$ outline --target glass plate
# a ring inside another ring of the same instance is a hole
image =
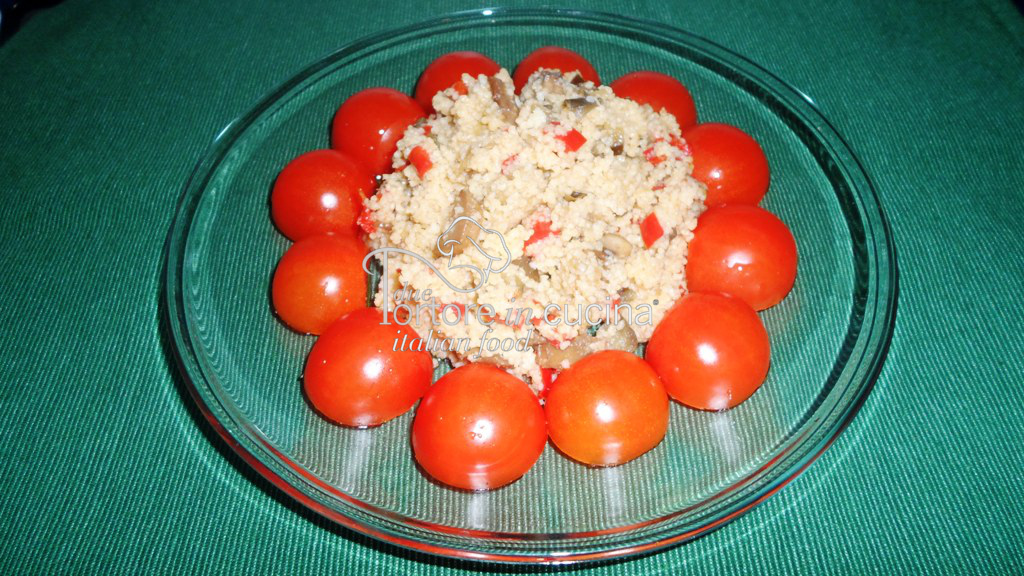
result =
[[[662,25],[603,14],[552,10],[488,10],[457,14],[357,41],[303,70],[222,131],[187,183],[167,243],[165,307],[175,349],[193,396],[212,425],[250,465],[293,498],[339,524],[399,546],[445,556],[501,562],[569,563],[636,554],[692,539],[734,519],[790,481],[830,444],[863,402],[881,366],[893,328],[897,291],[897,267],[892,239],[876,195],[854,155],[807,97],[746,59],[691,34]],[[587,469],[547,448],[536,466],[516,484],[488,493],[468,493],[446,489],[426,479],[414,464],[408,438],[412,413],[370,431],[333,426],[310,411],[301,393],[300,374],[314,338],[289,332],[272,314],[267,292],[274,266],[290,243],[273,229],[267,199],[276,174],[293,156],[327,146],[332,113],[349,94],[382,84],[410,93],[421,70],[436,56],[454,50],[480,50],[510,68],[536,46],[561,44],[587,56],[607,81],[637,69],[659,70],[681,79],[693,92],[701,119],[738,125],[761,142],[772,167],[772,186],[763,204],[791,226],[801,253],[796,287],[783,303],[761,314],[772,339],[772,369],[762,389],[740,407],[721,413],[698,412],[673,404],[668,437],[652,452],[619,468]]]

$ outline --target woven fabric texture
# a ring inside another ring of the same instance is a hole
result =
[[[0,435],[0,573],[258,573],[428,575],[510,570],[423,557],[333,527],[292,503],[234,457],[203,423],[178,381],[158,319],[161,251],[180,191],[195,162],[220,128],[306,64],[360,36],[477,5],[449,0],[350,3],[130,2],[70,0],[34,13],[0,49]],[[810,96],[848,141],[873,179],[895,231],[901,272],[900,310],[893,345],[880,379],[862,411],[834,445],[795,482],[729,526],[689,544],[630,561],[587,567],[580,574],[779,573],[1009,573],[1024,570],[1024,450],[1024,336],[1024,18],[1010,2],[639,2],[626,0],[577,6],[665,22],[708,38],[756,61]]]

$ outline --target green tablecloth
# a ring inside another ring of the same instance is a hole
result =
[[[181,187],[198,156],[221,127],[305,64],[359,36],[474,5],[468,2],[428,1],[410,9],[396,2],[344,3],[126,2],[72,0],[36,14],[0,51],[0,441],[0,573],[236,571],[250,573],[439,574],[481,567],[407,554],[331,526],[293,504],[239,463],[200,423],[172,373],[157,316],[161,248]],[[692,543],[644,558],[590,569],[595,574],[706,572],[737,573],[824,571],[888,574],[902,572],[1007,572],[1024,570],[1024,449],[1024,336],[1024,19],[1008,1],[949,3],[757,3],[604,2],[590,7],[657,20],[698,33],[753,59],[810,95],[846,138],[872,175],[895,230],[901,265],[900,313],[893,346],[878,384],[857,419],[828,452],[794,483],[730,526]]]

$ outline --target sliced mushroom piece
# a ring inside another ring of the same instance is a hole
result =
[[[507,364],[499,357],[482,355],[479,346],[468,349],[466,357],[473,363],[488,364],[499,366],[504,366]]]
[[[529,336],[528,345],[535,348],[542,344],[548,341],[542,336],[534,329],[529,329]]]
[[[529,265],[529,259],[525,256],[512,261],[511,264],[523,270],[528,278],[533,280],[539,282],[541,278],[539,272],[534,268]],[[519,275],[512,275],[512,281],[514,285],[516,298],[518,298],[525,294],[527,288],[526,284]]]
[[[607,233],[602,236],[602,246],[605,252],[620,258],[627,258],[632,252],[632,246],[628,240],[619,234]]]
[[[488,76],[487,78],[493,101],[497,104],[502,114],[504,120],[509,123],[513,123],[518,116],[519,109],[512,97],[508,92],[504,83],[494,76]]]
[[[617,131],[613,133],[612,142],[610,148],[613,154],[617,156],[622,154],[624,150],[624,135],[620,132]]]
[[[591,353],[590,346],[594,339],[589,334],[583,334],[571,342],[565,349],[561,349],[546,340],[536,345],[537,361],[542,368],[557,369],[563,368],[563,363],[571,365]]]
[[[440,245],[448,246],[451,251],[451,256],[459,255],[463,252],[471,239],[475,241],[481,231],[480,227],[466,220],[460,220],[435,245],[434,250],[435,257],[441,257]],[[480,205],[468,190],[460,190],[453,212],[453,218],[460,216],[472,216],[479,212]]]
[[[578,86],[584,84],[586,81],[579,72],[574,72],[573,77],[569,80],[571,84]]]
[[[629,303],[635,300],[637,296],[637,292],[630,288],[624,288],[618,291],[619,296],[621,303]]]
[[[571,111],[575,114],[577,118],[581,118],[597,106],[597,103],[593,99],[585,97],[580,97],[576,98],[570,98],[563,101],[563,104]]]
[[[545,69],[538,72],[541,76],[540,82],[542,90],[550,95],[565,95],[565,85],[561,82],[562,76],[561,71]]]
[[[562,369],[567,362],[570,366],[577,361],[594,352],[602,350],[618,350],[633,352],[639,346],[639,341],[633,329],[624,322],[618,322],[610,325],[606,324],[600,327],[595,335],[585,332],[572,341],[565,349],[561,349],[545,340],[535,344],[538,364],[543,368]]]
[[[512,261],[512,264],[521,268],[524,270],[528,278],[539,282],[541,279],[540,272],[529,264],[529,257],[523,256]]]
[[[627,326],[631,322],[634,315],[633,305],[636,301],[638,296],[637,292],[630,288],[623,288],[618,291],[619,299],[619,303],[611,307],[612,313],[618,318],[614,321],[617,323],[621,321]]]

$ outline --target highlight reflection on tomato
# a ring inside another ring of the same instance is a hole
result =
[[[331,142],[332,148],[345,152],[361,163],[366,170],[375,176],[392,172],[392,158],[407,127],[427,115],[417,102],[408,96],[391,88],[380,87],[363,90],[349,97],[338,110],[332,123]]]
[[[310,401],[326,418],[342,425],[360,427],[376,426],[408,411],[429,388],[432,378],[433,365],[429,352],[410,350],[395,350],[394,342],[420,337],[412,328],[399,325],[391,317],[389,325],[385,325],[383,311],[375,308],[361,308],[338,319],[323,333],[314,345],[307,360],[304,376],[304,388]]]
[[[356,220],[363,208],[363,200],[373,194],[376,184],[373,175],[348,155],[334,150],[315,150],[298,156],[283,169],[275,181],[271,196],[271,211],[274,222],[283,235],[294,241],[315,235],[335,233],[342,234],[357,234]]]
[[[720,123],[702,123],[684,129],[682,135],[690,149],[693,159],[693,177],[707,185],[706,205],[710,207],[725,204],[744,204],[757,205],[765,195],[770,185],[770,169],[765,155],[761,147],[755,139],[738,128]]]
[[[767,332],[754,310],[740,299],[722,294],[690,292],[682,297],[657,326],[647,347],[646,358],[661,378],[669,394],[681,403],[697,409],[718,411],[735,406],[747,399],[759,388],[767,375],[770,359],[770,347]]]
[[[367,252],[365,244],[353,236],[322,235],[309,237],[299,241],[286,251],[275,271],[272,282],[272,299],[274,307],[282,321],[294,330],[304,333],[319,334],[338,318],[347,313],[366,306],[367,277],[362,267],[362,260]]]
[[[516,480],[530,469],[542,453],[546,441],[545,416],[538,399],[524,382],[495,366],[484,364],[467,364],[452,371],[437,381],[424,397],[417,410],[412,430],[412,444],[415,458],[425,471],[437,480],[454,487],[470,490],[494,489]]]
[[[632,460],[652,449],[664,438],[667,430],[669,411],[668,396],[655,370],[642,359],[628,352],[609,350],[589,355],[562,372],[552,384],[545,405],[550,437],[555,445],[569,457],[591,466],[615,466]]]
[[[797,272],[797,248],[792,234],[784,223],[771,213],[757,206],[731,205],[710,208],[700,216],[691,242],[685,271],[689,290],[700,292],[723,292],[740,298],[757,310],[766,309],[782,301],[793,287]]]

